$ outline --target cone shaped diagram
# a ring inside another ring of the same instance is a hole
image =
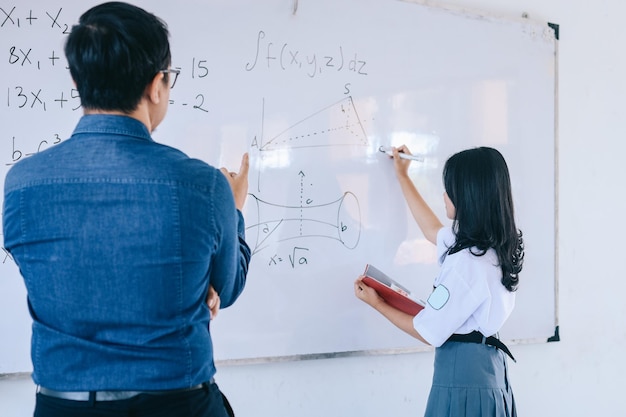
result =
[[[298,148],[328,146],[360,145],[364,146],[368,143],[366,134],[351,97],[347,97],[314,113],[267,140],[260,147],[260,151],[269,151],[288,148],[293,149]]]

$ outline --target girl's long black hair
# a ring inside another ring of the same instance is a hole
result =
[[[456,235],[456,240],[446,253],[452,254],[467,248],[476,256],[483,256],[491,247],[496,251],[502,271],[502,284],[510,291],[515,291],[519,283],[519,273],[522,269],[524,254],[524,245],[521,231],[517,229],[514,218],[514,209],[508,167],[501,153],[495,149],[487,147],[479,147],[459,152],[448,159],[443,170],[443,178],[445,189],[456,210],[453,228]]]

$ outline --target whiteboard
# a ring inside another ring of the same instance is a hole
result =
[[[250,192],[244,210],[247,238],[253,252],[246,289],[235,305],[222,311],[211,324],[217,360],[223,363],[322,357],[335,355],[423,350],[427,347],[397,329],[353,296],[353,282],[369,262],[409,288],[416,297],[426,299],[438,270],[435,248],[425,240],[408,211],[388,158],[376,150],[381,146],[407,144],[413,152],[424,155],[424,162],[411,164],[410,175],[441,219],[445,220],[441,174],[445,159],[461,149],[483,145],[497,147],[509,162],[518,224],[525,234],[526,256],[515,310],[500,336],[510,342],[547,341],[557,326],[556,290],[556,85],[557,41],[554,29],[542,22],[506,20],[466,11],[395,0],[296,0],[184,1],[145,1],[134,2],[168,21],[175,67],[182,69],[165,120],[154,134],[156,140],[176,147],[215,166],[238,169],[242,152],[250,152]],[[13,163],[68,138],[82,111],[63,57],[64,32],[96,1],[67,0],[52,3],[41,0],[28,0],[0,7],[1,88],[0,179]],[[30,323],[23,284],[13,260],[2,250],[0,268],[0,373],[30,371],[29,347]]]

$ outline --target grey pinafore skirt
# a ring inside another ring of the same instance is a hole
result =
[[[513,394],[508,380],[506,356],[503,352],[494,347],[483,344],[456,342],[446,342],[441,347],[436,348],[432,388],[427,403],[425,417],[517,417]]]

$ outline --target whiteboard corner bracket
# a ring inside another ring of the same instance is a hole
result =
[[[557,324],[555,327],[555,331],[554,335],[548,338],[547,341],[548,342],[556,342],[560,341],[559,327]]]

